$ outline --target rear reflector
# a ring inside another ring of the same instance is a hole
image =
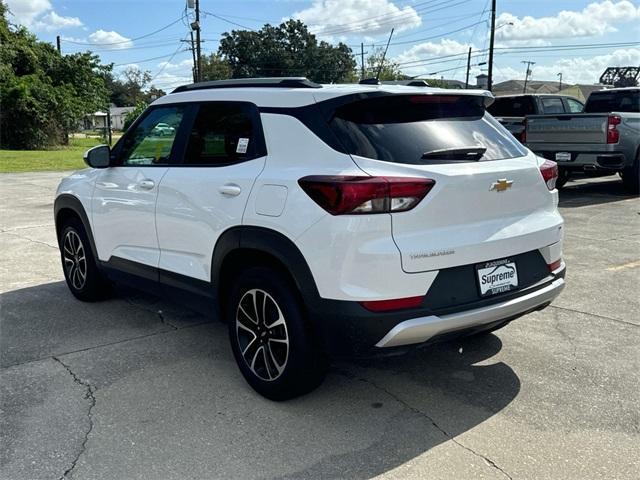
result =
[[[416,297],[411,297],[398,299],[375,301],[368,301],[360,302],[361,305],[368,310],[374,312],[382,312],[405,309],[414,308],[421,306],[424,296],[418,296]]]
[[[558,168],[557,163],[550,160],[545,160],[543,164],[539,167],[543,178],[549,190],[555,189],[556,183],[558,176]]]
[[[562,260],[560,258],[559,260],[552,262],[554,263],[548,264],[549,271],[552,272],[560,268],[562,264]]]
[[[435,180],[423,178],[390,177],[339,176],[309,176],[301,178],[298,182],[302,189],[320,206],[333,215],[356,214],[371,214],[401,212],[409,210],[416,206],[427,194],[435,184]]]

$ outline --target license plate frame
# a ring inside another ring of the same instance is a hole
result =
[[[507,258],[481,263],[475,266],[476,278],[478,286],[478,290],[481,297],[488,297],[502,293],[505,293],[517,289],[519,285],[517,264],[514,260]]]
[[[572,161],[572,154],[569,152],[556,152],[554,157],[556,162],[568,162]]]

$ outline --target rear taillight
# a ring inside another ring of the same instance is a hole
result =
[[[555,189],[556,183],[558,176],[558,167],[556,162],[549,160],[545,160],[543,164],[539,167],[543,178],[549,190]]]
[[[609,115],[608,118],[607,139],[607,143],[610,144],[618,143],[620,134],[618,130],[617,131],[617,127],[621,122],[621,117],[617,115]]]
[[[560,259],[555,261],[550,264],[548,264],[548,268],[550,272],[554,272],[554,271],[559,269],[560,268],[562,264],[562,260]]]
[[[339,176],[308,176],[301,178],[298,182],[302,189],[320,206],[333,215],[356,214],[369,214],[402,212],[414,208],[427,194],[435,184],[435,180],[423,178],[389,177]]]
[[[526,142],[526,135],[527,125],[527,121],[526,116],[523,123],[524,127],[523,130],[520,135],[519,137],[519,141],[523,144],[527,143]]]
[[[404,309],[420,307],[424,298],[423,296],[419,296],[415,297],[411,297],[398,299],[375,301],[365,301],[359,303],[366,309],[373,312],[384,312]]]

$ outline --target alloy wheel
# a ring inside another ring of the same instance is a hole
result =
[[[236,335],[241,354],[246,364],[255,375],[265,381],[273,381],[280,377],[286,366],[289,353],[289,338],[286,324],[283,314],[275,300],[266,291],[259,289],[251,289],[244,294],[240,300],[236,313]]]
[[[81,290],[85,285],[87,274],[87,262],[84,247],[78,234],[73,230],[69,230],[66,234],[63,241],[63,253],[64,265],[69,281],[76,290]]]

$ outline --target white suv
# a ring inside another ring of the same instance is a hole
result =
[[[90,168],[75,173],[61,182],[55,203],[55,219],[65,277],[73,295],[89,302],[104,296],[112,282],[125,282],[217,312],[228,323],[232,348],[242,374],[253,388],[270,399],[285,399],[310,391],[322,381],[330,357],[387,353],[460,335],[491,331],[526,313],[546,307],[563,290],[565,266],[561,259],[563,221],[557,210],[556,165],[532,154],[484,110],[494,100],[489,92],[394,85],[318,85],[302,78],[217,81],[184,86],[150,105],[112,149],[102,145],[87,152],[85,159]],[[157,136],[158,124],[163,126],[168,135]]]

